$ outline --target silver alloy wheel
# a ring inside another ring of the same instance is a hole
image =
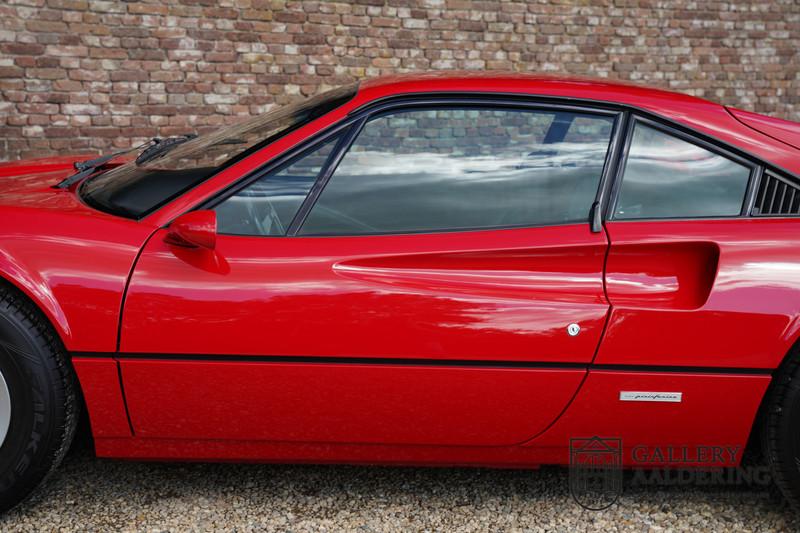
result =
[[[0,446],[2,446],[10,426],[11,416],[11,403],[9,390],[1,371],[0,374]]]

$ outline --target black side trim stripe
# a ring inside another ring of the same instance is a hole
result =
[[[763,368],[716,367],[669,365],[636,365],[614,364],[594,364],[587,366],[587,370],[627,371],[638,372],[661,372],[684,373],[703,373],[726,374],[753,375],[751,374],[767,375],[771,375],[775,369]]]
[[[592,364],[567,362],[490,360],[436,359],[395,358],[375,357],[279,356],[263,356],[204,354],[165,354],[143,353],[89,352],[71,352],[72,357],[93,358],[114,358],[121,360],[186,361],[288,363],[416,366],[470,367],[485,368],[520,368],[594,370],[644,372],[705,373],[736,374],[771,374],[775,369],[765,368],[712,367],[696,366],[635,365],[619,364]]]

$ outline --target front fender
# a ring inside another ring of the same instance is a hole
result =
[[[0,277],[21,292],[41,310],[55,329],[63,344],[67,346],[72,345],[72,333],[67,316],[55,297],[49,285],[39,273],[28,269],[4,250],[0,249]]]
[[[47,316],[69,352],[114,352],[117,348],[121,308],[127,283],[140,249],[156,228],[135,221],[76,209],[71,191],[64,191],[60,205],[69,205],[65,210],[19,208],[3,209],[3,220],[7,232],[0,232],[0,276],[24,293]]]

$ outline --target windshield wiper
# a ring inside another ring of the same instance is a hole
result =
[[[65,189],[84,178],[92,174],[98,169],[104,165],[109,161],[117,157],[140,149],[154,142],[158,139],[154,138],[140,145],[108,154],[89,160],[75,162],[73,165],[78,172],[69,176],[54,186],[54,188],[61,189]]]
[[[173,148],[178,145],[195,138],[197,134],[192,133],[179,136],[170,137],[162,139],[158,138],[154,138],[151,145],[138,156],[135,161],[136,165],[140,165],[151,160],[161,157]]]
[[[196,137],[197,135],[192,133],[180,136],[164,138],[155,137],[140,145],[130,148],[118,151],[92,159],[76,162],[74,163],[74,167],[78,172],[68,177],[57,184],[53,188],[62,189],[66,189],[82,179],[92,174],[108,162],[113,159],[121,155],[140,150],[144,148],[144,151],[139,155],[135,161],[137,165],[161,156],[174,147],[181,143]]]

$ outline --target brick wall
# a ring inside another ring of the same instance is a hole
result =
[[[454,0],[361,0],[353,3],[293,2],[278,0],[167,0],[160,2],[81,0],[3,0],[0,4],[0,160],[56,153],[93,152],[131,145],[147,137],[207,129],[297,98],[368,76],[401,71],[440,69],[492,69],[567,73],[633,80],[702,96],[716,101],[800,121],[800,3],[796,0],[684,1],[659,0],[486,2]]]

